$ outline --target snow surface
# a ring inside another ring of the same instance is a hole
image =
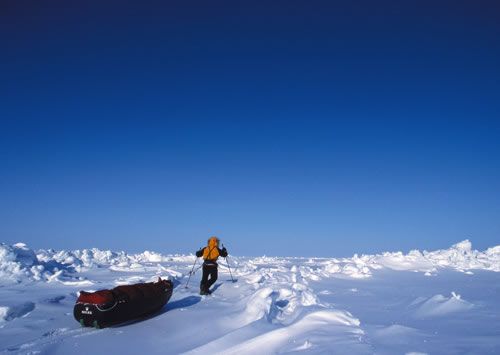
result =
[[[196,258],[192,255],[165,255],[149,251],[139,254],[91,249],[71,251],[40,250],[34,251],[24,244],[0,245],[0,354],[71,354],[75,353],[170,354],[266,354],[299,352],[325,354],[446,354],[455,353],[500,354],[500,245],[481,252],[473,249],[468,239],[444,250],[403,253],[397,252],[339,258],[229,257],[233,283],[225,259],[220,260],[219,276],[213,296],[200,296],[197,291],[202,271],[197,271],[186,288],[189,273]],[[73,306],[80,290],[89,291],[152,280],[160,276],[173,280],[175,287],[172,299],[157,315],[128,324],[100,330],[81,328],[73,318]]]

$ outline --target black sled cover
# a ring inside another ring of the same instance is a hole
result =
[[[150,315],[160,310],[168,301],[172,295],[173,285],[170,280],[163,280],[159,278],[158,282],[143,283],[119,286],[110,290],[102,290],[94,292],[89,292],[81,291],[74,308],[74,317],[83,326],[87,326],[99,328],[106,327],[129,321]]]

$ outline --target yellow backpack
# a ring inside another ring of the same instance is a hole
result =
[[[219,240],[217,237],[213,236],[208,239],[208,243],[207,247],[204,248],[203,253],[203,259],[208,260],[215,261],[217,260],[219,256],[219,252],[218,248],[219,244]]]

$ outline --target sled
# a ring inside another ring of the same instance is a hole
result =
[[[74,308],[74,318],[83,326],[88,327],[103,328],[151,315],[161,309],[168,301],[172,295],[173,285],[170,280],[163,280],[159,278],[158,282],[143,283],[119,286],[110,290],[102,290],[94,292],[89,292],[81,291]]]

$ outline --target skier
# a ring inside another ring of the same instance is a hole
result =
[[[196,257],[203,257],[204,261],[202,269],[203,270],[202,279],[200,285],[200,295],[207,295],[212,293],[209,289],[216,281],[218,276],[218,267],[217,260],[219,256],[227,257],[228,253],[224,246],[221,250],[219,247],[219,239],[215,236],[211,236],[208,240],[207,246],[199,249],[196,253]]]

